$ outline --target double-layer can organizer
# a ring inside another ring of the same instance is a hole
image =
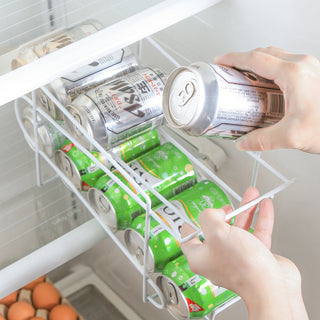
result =
[[[199,212],[193,212],[187,203],[190,199],[201,208],[222,206],[228,204],[233,205],[233,211],[227,214],[226,219],[231,219],[245,210],[258,204],[265,198],[272,198],[291,184],[294,180],[289,180],[262,159],[259,153],[247,152],[247,156],[253,159],[255,164],[252,174],[252,186],[256,183],[259,166],[263,167],[279,181],[276,187],[268,191],[246,205],[240,206],[241,197],[233,188],[218,177],[214,170],[200,159],[195,147],[177,132],[170,129],[160,117],[161,111],[151,105],[152,114],[143,121],[147,124],[146,128],[130,123],[131,118],[118,119],[119,126],[130,127],[129,135],[124,135],[118,141],[116,132],[120,127],[110,127],[109,136],[103,136],[94,125],[96,121],[103,121],[96,118],[84,127],[84,121],[79,120],[75,102],[72,108],[63,106],[47,87],[41,87],[43,94],[52,101],[58,114],[63,114],[65,121],[55,120],[39,106],[36,91],[15,101],[16,116],[27,142],[35,152],[37,183],[39,187],[49,183],[58,176],[70,190],[75,194],[136,269],[141,273],[143,284],[143,301],[152,303],[156,308],[166,308],[177,319],[201,318],[214,319],[216,315],[240,299],[237,295],[228,290],[214,285],[206,279],[187,270],[187,262],[180,249],[180,244],[194,237],[203,236],[196,218]],[[150,88],[141,88],[141,92],[149,93],[152,87],[160,86],[161,92],[166,78],[156,67],[148,69],[142,68],[135,77],[143,76],[152,82]],[[150,44],[172,64],[176,67],[181,65],[151,37],[144,40]],[[57,175],[46,180],[42,179],[40,158],[44,159]],[[114,80],[111,84],[111,91],[117,89],[133,93],[126,82]],[[182,239],[179,231],[184,222],[196,229],[194,233]],[[118,146],[126,145],[129,140],[132,156]],[[139,144],[142,136],[144,143],[141,153],[132,147]],[[103,86],[100,92],[95,91],[96,99],[104,99]],[[201,288],[207,288],[207,294],[195,290],[201,283]],[[120,241],[116,234],[123,231],[125,241]],[[141,41],[136,44],[140,53],[143,46]],[[138,108],[129,110],[133,115]],[[105,101],[106,112],[108,105]],[[157,121],[150,121],[151,117]]]

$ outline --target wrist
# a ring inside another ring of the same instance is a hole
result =
[[[247,307],[250,320],[280,320],[293,319],[293,316],[284,282],[281,276],[273,274],[271,276],[263,274],[263,279],[261,278],[252,285],[248,287],[241,297],[244,301]]]

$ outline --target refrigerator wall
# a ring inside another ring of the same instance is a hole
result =
[[[246,51],[257,47],[276,46],[297,53],[307,53],[320,57],[320,48],[318,44],[320,26],[318,20],[320,5],[318,1],[309,0],[302,2],[287,0],[280,1],[224,0],[202,12],[155,33],[152,37],[180,64],[189,64],[195,61],[212,61],[213,56],[231,51]],[[0,262],[0,267],[4,268],[36,249],[45,245],[80,226],[92,224],[91,215],[71,193],[67,191],[59,179],[41,188],[36,186],[36,175],[34,154],[26,143],[16,122],[11,101],[0,108],[1,148],[1,164],[3,175],[1,187],[1,236],[3,247]],[[316,319],[318,314],[317,301],[320,278],[318,271],[320,266],[320,254],[316,245],[319,241],[318,228],[320,221],[317,197],[320,183],[319,156],[307,154],[293,150],[264,151],[262,157],[288,178],[295,177],[297,182],[274,198],[276,216],[272,249],[275,253],[285,256],[294,261],[301,271],[303,294],[310,319]],[[53,30],[93,17],[109,26],[164,1],[42,1],[0,1],[0,15],[6,18],[0,20],[0,75],[8,76],[10,62],[20,44]],[[51,272],[52,279],[57,280],[76,264],[87,264],[143,318],[153,317],[159,320],[169,316],[165,310],[157,310],[149,304],[141,303],[141,276],[130,264],[111,239],[103,240],[106,236],[96,223],[94,227],[77,231],[91,230],[92,237],[82,249],[71,254],[65,253],[64,258],[56,264],[54,268],[68,260],[72,260]],[[228,158],[218,171],[219,177],[234,187],[241,195],[249,185],[253,164],[246,154],[236,151],[232,142],[214,139],[215,143],[222,147]],[[144,64],[157,64],[169,72],[175,65],[156,50],[148,41],[142,41],[142,60]],[[217,319],[247,319],[244,303],[239,302],[218,315]],[[264,193],[275,185],[275,179],[260,169],[257,187]],[[42,166],[44,178],[53,176],[53,171],[44,162]],[[65,199],[70,202],[67,207],[61,206]],[[40,76],[48,80],[51,74]],[[81,52],[77,52],[77,58],[82,59]],[[28,282],[28,274],[25,270],[25,277]],[[105,47],[113,44],[106,42]],[[37,80],[31,77],[30,82]],[[79,257],[71,259],[81,253]]]

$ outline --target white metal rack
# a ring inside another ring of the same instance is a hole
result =
[[[16,114],[22,130],[26,138],[34,147],[36,155],[37,179],[39,186],[50,182],[53,178],[46,181],[42,181],[41,176],[41,169],[39,157],[42,156],[57,174],[69,187],[79,198],[91,213],[99,224],[142,275],[143,279],[143,301],[148,301],[158,308],[165,308],[165,302],[162,293],[148,273],[147,268],[149,237],[150,218],[152,217],[156,220],[173,236],[180,242],[184,242],[195,236],[199,236],[202,232],[195,225],[181,217],[185,222],[192,225],[199,230],[187,237],[183,238],[177,233],[168,227],[151,208],[151,200],[144,190],[149,190],[163,203],[174,210],[174,206],[142,179],[129,167],[121,160],[115,158],[107,152],[92,138],[88,137],[90,143],[110,161],[113,165],[134,187],[145,199],[145,203],[124,184],[106,167],[95,158],[75,139],[70,134],[54,121],[41,109],[37,105],[35,101],[35,96],[33,93],[33,100],[25,96],[15,101]],[[103,170],[146,210],[145,247],[144,268],[130,255],[126,248],[110,229],[106,226],[87,200],[75,187],[47,156],[44,152],[40,150],[38,145],[36,113],[38,113],[53,125],[72,141],[79,149],[94,161],[97,166]],[[162,135],[169,141],[176,145],[180,150],[184,152],[196,167],[201,170],[238,202],[242,199],[234,190],[210,170],[191,153],[186,149],[164,128],[160,128]],[[247,204],[233,211],[227,215],[228,219],[259,203],[263,199],[272,197],[277,193],[291,184],[293,180],[289,180],[258,156],[253,153],[248,153],[248,155],[254,158],[259,164],[264,167],[281,180],[280,185]],[[34,113],[35,127],[34,129],[35,141],[33,142],[25,130],[18,113],[20,99],[23,99],[34,107]],[[86,132],[65,109],[53,95],[44,87],[41,88],[47,95],[82,133],[86,135]],[[239,300],[239,296],[217,308],[212,315],[212,319],[220,312],[235,302]],[[151,295],[148,293],[147,285],[150,285],[154,291]],[[135,179],[141,183],[145,189],[143,189],[136,183]],[[90,222],[90,227],[95,228],[93,222]],[[77,237],[77,231],[70,234]],[[40,255],[42,250],[46,250],[46,247],[39,249]],[[56,243],[60,243],[65,239],[59,239]],[[98,233],[98,239],[103,237]],[[34,254],[28,258],[34,259]],[[157,46],[157,49],[161,51],[161,47]]]
[[[59,102],[43,85],[84,64],[91,61],[103,53],[111,52],[141,40],[164,28],[198,12],[218,2],[206,0],[194,2],[195,1],[161,1],[161,3],[149,9],[116,24],[60,50],[5,75],[0,78],[0,86],[5,94],[0,97],[0,105],[16,98],[15,105],[17,118],[26,139],[34,146],[37,172],[37,182],[38,186],[48,183],[59,176],[79,198],[95,219],[88,222],[67,234],[4,269],[0,270],[0,281],[3,285],[0,295],[5,295],[17,289],[27,281],[49,271],[103,239],[107,234],[116,244],[141,274],[143,278],[143,300],[151,303],[158,308],[165,308],[165,302],[161,292],[147,271],[148,249],[150,220],[151,216],[156,220],[172,235],[180,242],[187,241],[192,237],[201,235],[200,229],[184,239],[171,229],[152,211],[150,199],[144,190],[149,190],[162,202],[174,210],[174,206],[143,180],[129,167],[122,161],[109,154],[93,138],[87,137],[91,144],[109,160],[112,164],[135,188],[144,197],[145,202],[138,197],[109,170],[65,130],[54,121],[41,109],[37,106],[34,92],[31,99],[23,94],[40,87],[74,125],[85,135],[86,132],[65,109]],[[137,263],[113,232],[106,226],[81,192],[78,191],[45,153],[39,149],[38,141],[37,120],[37,112],[69,139],[101,169],[105,172],[145,209],[146,215],[144,267]],[[257,204],[263,199],[272,197],[279,192],[289,186],[292,182],[254,153],[248,153],[248,156],[254,158],[257,164],[264,167],[281,181],[279,185],[248,204],[233,211],[227,215],[228,219]],[[188,156],[195,166],[209,177],[237,201],[240,202],[241,196],[235,192],[233,188],[227,184],[211,171],[191,153],[180,144],[168,130],[160,128],[162,134]],[[19,104],[22,99],[34,107],[34,141],[28,136],[19,117]],[[41,176],[41,156],[57,174],[54,178],[44,181]],[[175,65],[180,64],[152,38],[147,38],[148,42]],[[238,297],[217,308],[210,316],[213,320],[216,315],[239,299]],[[108,39],[109,46],[107,50],[101,44],[102,39]],[[45,259],[47,250],[50,250],[52,259]],[[74,58],[74,51],[82,52],[80,57]],[[122,36],[129,27],[131,31],[129,36]],[[67,248],[61,257],[60,247]],[[145,24],[154,26],[146,31]],[[153,289],[152,293],[148,293],[148,284]],[[256,181],[257,169],[253,175],[253,181]],[[33,81],[26,81],[26,77],[30,78],[30,71]],[[83,240],[84,228],[88,237]],[[45,64],[47,72],[43,74],[42,69]],[[135,179],[143,185],[144,189],[136,183]],[[181,217],[186,223],[192,223]],[[25,269],[22,275],[20,269]]]

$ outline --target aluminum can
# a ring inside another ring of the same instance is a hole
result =
[[[125,162],[129,162],[143,154],[156,147],[160,145],[160,137],[156,129],[147,132],[141,135],[127,141],[113,148],[112,148],[111,152],[116,155]]]
[[[182,129],[187,133],[194,136],[214,136],[234,139],[254,129],[268,126],[277,122],[284,116],[285,109],[283,96],[280,90],[273,81],[265,79],[251,72],[238,70],[224,66],[199,62],[186,67],[178,68],[171,73],[166,83],[163,96],[163,112],[169,124],[173,127]]]
[[[193,166],[187,157],[177,148],[172,143],[168,142],[131,161],[127,165],[155,190],[159,192],[164,197],[168,199],[188,188],[196,183],[196,175]],[[88,194],[90,203],[104,222],[112,231],[121,230],[128,228],[136,217],[144,212],[144,209],[124,190],[107,175],[103,175],[97,182],[94,188],[90,190]],[[114,172],[117,177],[137,195],[141,199],[145,201],[143,197],[139,195],[133,184],[129,183],[129,181],[118,172]],[[160,200],[144,187],[141,182],[135,181],[138,185],[142,187],[149,196],[153,206],[159,204]]]
[[[220,208],[225,205],[231,204],[225,193],[214,183],[208,180],[204,180],[170,199],[170,203],[177,209],[175,211],[163,204],[153,210],[165,223],[168,227],[174,230],[176,234],[180,234],[182,225],[186,221],[191,220],[194,224],[200,228],[198,218],[201,212],[207,208]],[[151,272],[160,272],[168,262],[182,254],[179,242],[161,225],[151,216],[148,253],[148,265],[147,270]],[[125,232],[124,236],[126,245],[131,255],[142,265],[144,261],[145,225],[145,213],[134,219],[133,223]]]
[[[185,255],[181,255],[167,264],[162,273],[157,279],[157,283],[164,296],[166,303],[166,308],[172,316],[178,320],[195,319],[200,319],[207,315],[215,309],[238,295],[229,290],[215,285],[204,277],[196,274],[191,271]]]
[[[88,191],[105,172],[97,166],[95,162],[77,148],[71,141],[67,139],[61,148],[55,152],[55,160],[56,164],[61,171],[66,175],[74,186],[80,191]],[[90,153],[108,168],[111,168],[111,164],[108,160],[104,158],[102,154],[96,151],[90,151]]]
[[[69,104],[79,95],[99,85],[117,77],[124,75],[137,69],[138,67],[138,62],[135,56],[128,47],[101,57],[94,61],[62,77],[55,80],[46,86],[46,87],[57,99],[63,106]],[[40,104],[55,119],[60,119],[64,117],[60,110],[46,94],[40,89],[37,92],[37,97]]]
[[[38,141],[40,150],[44,151],[49,158],[53,158],[55,151],[60,149],[66,139],[64,135],[52,124],[44,119],[37,113],[38,130]],[[34,131],[34,124],[35,126],[33,115],[33,108],[30,106],[23,109],[22,120],[24,127],[32,140],[35,142]],[[56,121],[60,126],[64,128],[64,121]],[[33,145],[29,144],[32,149],[34,149]]]
[[[69,105],[66,108],[80,125],[87,131],[88,135],[96,140],[103,147],[108,149],[138,135],[155,128],[164,123],[162,107],[162,94],[166,77],[160,69],[155,67],[141,69],[101,85],[79,96]],[[65,118],[67,130],[81,142],[83,146],[89,149],[93,148],[86,136],[80,132],[66,116]]]

